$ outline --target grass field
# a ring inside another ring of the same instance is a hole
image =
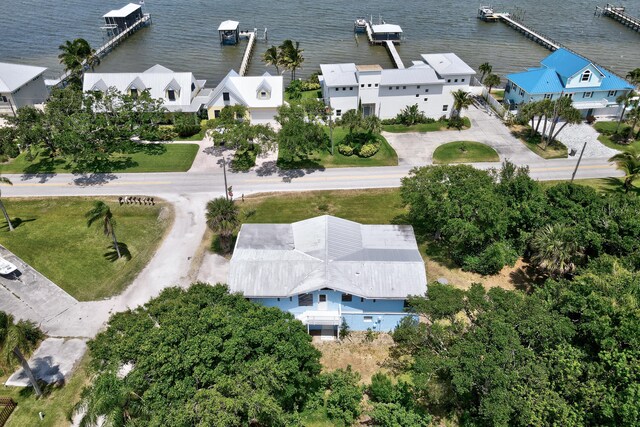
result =
[[[540,143],[541,139],[539,133],[532,137],[530,133],[532,129],[528,126],[515,125],[511,127],[512,134],[517,138],[528,148],[533,152],[542,158],[547,159],[564,158],[568,158],[568,150],[566,146],[559,141],[554,141],[543,148]]]
[[[464,163],[481,162],[499,162],[499,155],[494,149],[482,143],[471,141],[456,141],[441,145],[434,151],[433,158],[434,164]]]
[[[617,126],[618,128],[618,123],[614,121],[603,121],[594,123],[594,129],[600,133],[598,140],[604,145],[610,148],[621,151],[626,151],[630,149],[634,149],[640,152],[640,139],[635,140],[629,144],[620,144],[614,141],[614,137]],[[625,134],[630,130],[630,125],[622,124],[619,129],[619,134]],[[636,134],[639,130],[637,127],[635,130]]]
[[[431,123],[419,124],[411,126],[407,126],[399,124],[389,125],[383,125],[383,130],[387,132],[394,133],[421,132],[419,133],[447,130],[456,130],[447,127],[447,121],[438,121]],[[469,118],[465,117],[463,117],[464,125],[463,129],[467,129],[471,127],[471,124]]]
[[[322,91],[320,90],[309,90],[307,91],[302,91],[302,99],[313,99],[322,98]],[[284,95],[285,102],[286,101],[291,101],[290,95],[285,90]]]
[[[383,136],[378,136],[380,143],[380,149],[374,156],[367,158],[361,158],[355,155],[349,156],[345,156],[338,152],[338,148],[348,133],[347,129],[340,127],[333,128],[334,154],[332,157],[329,149],[314,153],[307,159],[294,160],[293,162],[286,162],[279,157],[278,164],[282,169],[320,169],[325,168],[350,167],[396,166],[398,163],[398,158],[395,150],[391,147]],[[329,136],[329,129],[325,127],[325,131]]]
[[[85,356],[71,378],[63,387],[49,386],[43,389],[44,396],[37,400],[31,387],[22,388],[10,387],[5,387],[0,390],[0,397],[12,397],[18,404],[4,427],[22,427],[27,426],[50,427],[65,427],[70,425],[69,416],[72,412],[74,406],[79,400],[82,389],[89,383],[89,376],[87,369],[89,356]],[[39,412],[43,412],[44,420],[39,420]],[[6,376],[0,379],[4,383]]]
[[[95,198],[67,198],[3,199],[4,203],[15,227],[15,231],[9,232],[4,218],[0,222],[0,243],[77,299],[84,301],[99,299],[117,294],[124,290],[151,259],[173,220],[172,207],[162,202],[156,202],[156,206],[146,205],[127,205],[119,206],[118,201],[112,198],[100,198],[111,206],[116,223],[116,234],[121,245],[130,255],[131,259],[112,259],[115,254],[110,237],[104,236],[99,223],[87,228],[85,213],[92,208]]]
[[[102,162],[84,172],[138,172],[186,172],[191,166],[200,147],[196,144],[141,144],[138,151],[125,154],[113,154],[108,162]],[[26,173],[67,173],[76,172],[76,166],[72,161],[58,158],[52,159],[39,153],[34,160],[29,160],[26,153],[23,153],[6,164],[0,164],[0,173],[13,173],[17,174]]]

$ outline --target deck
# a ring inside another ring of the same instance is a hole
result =
[[[632,30],[640,33],[640,18],[635,17],[630,15],[626,13],[624,7],[615,6],[608,3],[604,8],[596,7],[596,11],[595,14],[608,17],[615,20],[620,23],[626,26]]]
[[[257,31],[253,30],[255,31],[241,32],[240,35],[242,37],[248,37],[248,42],[244,53],[239,72],[239,76],[245,76],[249,66],[254,48],[257,35]]]
[[[551,38],[525,25],[514,18],[508,13],[495,13],[494,15],[500,19],[500,20],[518,31],[528,38],[548,49],[552,51],[559,49],[562,45]]]
[[[386,39],[385,44],[387,49],[393,61],[396,68],[399,69],[404,69],[405,67],[402,60],[399,55],[393,41],[387,40]]]

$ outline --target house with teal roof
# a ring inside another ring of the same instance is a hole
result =
[[[541,61],[541,67],[531,68],[526,71],[507,75],[507,84],[505,90],[505,99],[511,110],[516,110],[520,105],[545,99],[556,100],[563,95],[572,99],[574,107],[581,111],[584,117],[588,116],[605,117],[619,115],[623,107],[615,100],[621,95],[634,90],[633,86],[625,80],[579,55],[564,48],[560,48]]]

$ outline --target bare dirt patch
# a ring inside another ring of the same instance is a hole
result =
[[[387,369],[382,367],[389,355],[389,350],[393,344],[393,340],[390,334],[384,333],[377,333],[373,341],[369,342],[365,340],[365,332],[352,332],[349,337],[341,342],[337,341],[319,341],[314,343],[317,349],[321,351],[322,355],[320,360],[324,371],[332,371],[340,368],[345,369],[350,365],[352,369],[360,374],[362,384],[369,384],[373,375],[377,372],[382,371],[386,373]]]

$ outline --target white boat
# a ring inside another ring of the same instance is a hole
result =
[[[16,266],[3,258],[0,258],[0,274],[3,275],[7,275],[12,273],[18,270]]]
[[[366,32],[366,23],[367,23],[365,18],[359,17],[354,22],[354,32],[358,33],[362,33]]]

